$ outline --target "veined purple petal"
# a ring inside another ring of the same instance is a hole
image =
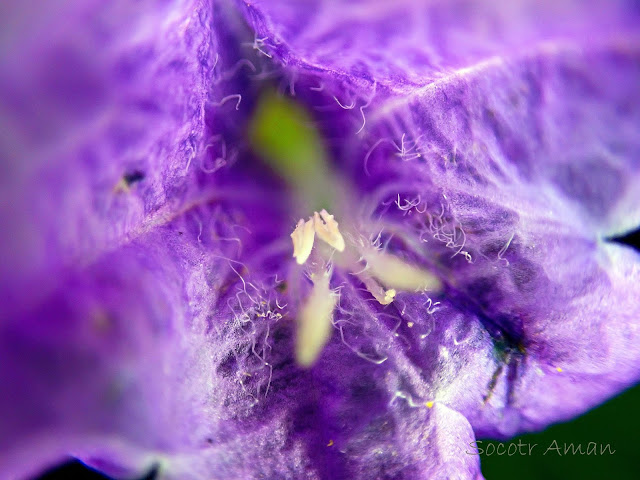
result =
[[[1,289],[12,288],[14,296],[41,272],[58,265],[93,257],[106,248],[112,248],[180,209],[194,191],[195,151],[204,135],[204,103],[208,98],[213,65],[210,3],[189,0],[177,2],[62,2],[28,2],[5,8],[1,56],[0,93],[2,128],[0,154],[3,160],[0,211],[3,227],[1,235]],[[12,286],[4,285],[8,275],[12,276]]]
[[[275,279],[264,265],[275,254],[251,243],[270,232],[253,219],[228,217],[239,209],[212,203],[200,206],[109,253],[87,267],[53,272],[58,280],[36,296],[30,304],[4,306],[1,336],[3,346],[0,379],[8,387],[0,398],[0,409],[13,414],[4,416],[0,426],[2,441],[0,463],[4,475],[18,476],[30,473],[70,452],[112,474],[129,476],[154,463],[182,455],[193,455],[237,432],[224,433],[224,420],[248,413],[257,395],[265,395],[272,371],[254,357],[261,350],[253,343],[269,328],[267,319],[253,331],[253,320],[260,320],[256,307],[276,310],[275,298],[265,301],[258,289],[269,287],[268,294],[274,292]],[[227,363],[234,354],[246,357],[238,376],[228,379],[220,365]],[[242,248],[254,253],[245,264],[232,260]],[[256,208],[264,216],[272,212]],[[249,235],[247,222],[255,229]]]
[[[175,389],[183,399],[164,397],[176,376],[162,370],[169,364],[178,370],[185,359],[176,354],[176,327],[185,316],[181,296],[172,291],[166,263],[153,261],[144,241],[132,246],[131,242],[179,215],[188,201],[210,199],[189,173],[189,163],[204,131],[203,101],[207,99],[212,66],[210,5],[199,2],[90,3],[49,1],[2,6],[3,29],[0,56],[0,152],[2,176],[0,190],[0,279],[2,346],[0,376],[5,387],[1,396],[2,476],[12,477],[31,473],[71,451],[87,457],[109,451],[123,466],[137,468],[156,460],[150,453],[181,437],[167,422],[173,416],[178,419],[189,389]],[[122,244],[129,244],[122,252],[110,253]]]
[[[409,35],[395,36],[390,21],[363,24],[361,36],[357,19],[363,5],[319,2],[316,9],[303,10],[297,3],[258,3],[247,7],[248,16],[267,52],[298,73],[316,71],[318,90],[330,90],[328,78],[337,71],[351,85],[364,81],[400,90],[413,73],[424,81],[410,93],[399,95],[379,90],[374,102],[370,87],[355,93],[351,103],[338,95],[335,103],[347,111],[357,105],[367,106],[368,150],[363,151],[355,139],[343,146],[344,163],[364,161],[364,172],[356,165],[350,170],[357,182],[399,213],[396,225],[415,225],[413,238],[427,243],[419,250],[452,279],[449,294],[462,314],[469,309],[480,314],[477,320],[495,337],[487,344],[487,352],[496,352],[492,374],[483,376],[484,392],[469,406],[470,392],[460,391],[461,409],[478,421],[478,432],[505,435],[540,427],[582,412],[638,379],[636,280],[637,254],[604,244],[606,237],[638,226],[638,167],[638,38],[623,34],[637,20],[626,4],[572,10],[568,4],[541,7],[519,3],[506,15],[502,5],[476,6],[473,25],[480,26],[492,18],[495,29],[474,32],[471,43],[458,33],[472,31],[459,4],[449,2],[453,18],[442,31],[415,28],[424,52],[438,51],[442,63],[412,62],[397,79],[386,68],[408,59],[405,46],[416,48]],[[420,21],[419,15],[409,15],[399,6],[393,13],[407,18],[403,33]],[[440,34],[438,41],[427,39],[426,34]],[[372,49],[372,37],[384,48]],[[542,392],[530,397],[528,388]],[[340,22],[331,14],[340,9]]]
[[[584,46],[602,36],[635,31],[638,11],[630,1],[595,1],[586,6],[580,1],[486,1],[460,0],[450,1],[410,0],[391,3],[370,1],[316,0],[306,2],[258,0],[250,2],[238,1],[245,9],[247,19],[255,30],[256,49],[281,61],[289,68],[327,73],[363,86],[370,82],[397,92],[409,92],[417,86],[423,86],[494,56],[505,57],[548,41],[578,41]]]
[[[13,395],[0,396],[0,409],[16,413],[0,420],[2,474],[30,474],[68,451],[112,474],[128,474],[157,461],[166,478],[480,478],[478,456],[465,454],[476,433],[507,436],[574,416],[639,379],[637,253],[607,244],[605,238],[638,224],[638,64],[637,13],[626,3],[593,2],[586,9],[576,2],[404,2],[384,6],[378,2],[259,2],[241,5],[252,33],[240,23],[230,2],[185,1],[64,6],[46,3],[36,18],[12,9],[16,25],[5,38],[20,39],[21,51],[3,46],[0,79],[1,118],[9,125],[0,144],[3,166],[0,292],[6,296],[0,326],[0,383],[14,386]],[[297,221],[291,193],[246,147],[246,120],[260,91],[276,86],[308,107],[325,137],[335,173],[350,186],[334,213],[345,232],[441,278],[442,292],[398,292],[391,305],[381,306],[353,272],[336,262],[330,284],[339,299],[332,321],[333,335],[312,369],[299,369],[294,359],[295,317],[311,286],[292,258],[289,235]],[[56,30],[51,15],[76,26]],[[48,43],[32,37],[49,26]]]
[[[567,3],[501,5],[474,3],[473,14],[460,1],[426,6],[415,2],[393,7],[393,14],[404,18],[403,35],[395,35],[391,20],[359,24],[362,3],[318,2],[315,9],[304,9],[295,3],[256,3],[246,9],[264,44],[271,40],[270,53],[292,69],[318,76],[318,85],[326,86],[335,72],[349,85],[367,82],[384,86],[372,96],[370,87],[361,88],[352,104],[336,97],[339,108],[366,105],[366,150],[356,138],[344,142],[341,153],[355,181],[379,199],[378,214],[393,221],[399,230],[413,225],[413,233],[395,245],[398,249],[418,251],[449,280],[450,289],[439,301],[464,313],[471,310],[494,338],[487,345],[487,352],[498,351],[492,374],[483,377],[484,391],[475,406],[459,407],[471,417],[482,419],[477,426],[479,432],[506,435],[543,426],[576,415],[638,380],[640,353],[636,347],[638,307],[634,300],[638,255],[607,243],[605,238],[638,226],[639,143],[638,37],[628,28],[637,25],[637,14],[624,2],[580,9]],[[418,46],[424,54],[436,51],[441,63],[415,62],[406,49]],[[440,28],[417,28],[424,16],[434,19],[449,10],[449,20]],[[384,69],[403,61],[409,64],[398,79]],[[460,391],[460,398],[471,398],[470,392]],[[373,36],[380,49],[371,49]],[[528,388],[542,392],[531,397]]]
[[[636,252],[606,243],[606,237],[637,226],[639,168],[636,160],[640,147],[636,126],[640,120],[638,109],[638,49],[630,45],[616,43],[591,52],[553,50],[511,62],[493,62],[465,76],[459,76],[415,96],[390,100],[377,120],[383,128],[374,138],[389,139],[369,156],[367,170],[374,179],[393,165],[395,191],[387,191],[387,203],[396,201],[389,213],[406,226],[414,225],[414,236],[421,240],[420,252],[450,277],[446,299],[475,312],[497,343],[507,342],[483,398],[469,417],[491,417],[496,426],[476,425],[479,432],[507,435],[543,426],[576,415],[637,381],[639,372],[637,281],[639,262]],[[501,412],[496,416],[488,411],[495,407]]]

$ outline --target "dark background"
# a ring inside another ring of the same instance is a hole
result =
[[[620,480],[640,480],[640,384],[571,422],[552,426],[540,433],[519,436],[505,443],[506,448],[512,443],[537,444],[531,455],[481,455],[482,472],[487,480],[539,480],[564,480],[574,478],[585,480],[599,480],[613,478]],[[107,480],[109,478],[85,467],[78,461],[71,461],[33,480],[61,480],[65,479],[90,480]],[[555,440],[563,453],[565,443],[582,444],[584,452],[589,442],[597,442],[598,448],[602,444],[610,444],[613,455],[558,455],[554,449],[545,454],[546,449]],[[610,240],[640,249],[640,229],[628,235]],[[497,446],[498,442],[484,440],[480,447],[488,451],[488,443]],[[142,478],[133,480],[154,480],[154,471]]]
[[[519,436],[505,443],[505,447],[519,439],[524,443],[539,444],[532,451],[532,456],[481,455],[482,472],[487,480],[499,480],[506,479],[531,480],[535,479],[556,480],[576,479],[589,480],[617,479],[622,480],[640,480],[640,416],[637,411],[640,406],[640,386],[636,386],[599,407],[571,422],[552,426],[540,433]],[[584,452],[589,442],[600,444],[610,444],[613,455],[596,456],[578,455],[569,455],[558,456],[554,448],[544,455],[545,449],[555,441],[564,454],[564,443],[582,444]],[[483,442],[481,448],[486,448],[488,443],[496,444],[499,442]]]

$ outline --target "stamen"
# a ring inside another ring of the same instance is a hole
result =
[[[324,208],[320,213],[314,212],[314,224],[317,235],[328,244],[340,252],[344,251],[345,247],[345,242],[338,228],[338,223],[334,220],[334,216],[329,214]]]
[[[385,291],[385,299],[384,297],[385,302],[391,303],[395,297],[397,292],[396,291],[395,289],[390,289]]]
[[[329,275],[325,272],[318,274],[313,274],[311,278],[314,284],[312,292],[299,313],[296,344],[296,359],[298,364],[303,367],[311,367],[317,359],[330,337],[331,329],[331,317],[337,301],[337,296],[329,289]]]
[[[386,290],[373,278],[365,272],[360,272],[362,273],[356,275],[364,284],[366,288],[371,294],[379,303],[383,305],[387,305],[391,303],[395,297],[396,293],[395,289]]]
[[[394,256],[377,250],[371,250],[362,255],[367,263],[369,273],[380,281],[385,286],[392,289],[404,291],[415,291],[436,290],[440,288],[441,284],[438,278],[431,273],[418,267],[409,264]]]
[[[304,264],[309,257],[313,248],[315,234],[314,231],[314,221],[311,219],[306,222],[302,219],[300,219],[291,236],[293,243],[294,250],[293,255],[296,259],[297,263],[301,265]]]
[[[315,234],[332,247],[341,252],[345,250],[345,242],[338,228],[338,224],[334,219],[325,209],[319,213],[314,211],[314,216],[307,221],[300,219],[291,236],[293,243],[294,251],[293,255],[296,259],[297,263],[303,265],[309,257],[313,248]]]

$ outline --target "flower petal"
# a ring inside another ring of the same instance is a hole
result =
[[[209,94],[209,82],[214,61],[211,45],[211,6],[204,2],[185,0],[168,3],[151,0],[140,2],[38,2],[37,6],[21,3],[4,8],[3,46],[0,58],[0,122],[4,125],[0,139],[0,155],[3,159],[0,192],[0,221],[3,227],[0,237],[0,289],[10,289],[16,297],[42,271],[76,261],[90,262],[102,250],[114,247],[167,216],[175,215],[197,187],[193,173],[197,164],[190,165],[204,133],[204,103]]]
[[[263,247],[260,240],[273,235],[274,222],[260,223],[257,218],[273,216],[273,211],[256,206],[251,210],[256,218],[241,218],[242,209],[235,205],[208,204],[193,208],[164,226],[159,226],[118,249],[105,254],[89,266],[55,272],[51,280],[43,282],[27,304],[4,305],[0,326],[0,383],[13,387],[0,396],[0,410],[13,413],[0,418],[0,464],[6,477],[29,474],[70,452],[110,474],[130,476],[158,461],[163,472],[182,455],[195,455],[208,445],[224,443],[224,420],[246,410],[268,388],[271,368],[257,358],[259,347],[253,343],[276,318],[263,319],[258,308],[268,308],[274,302],[258,301],[257,285],[268,285],[273,293],[276,282],[260,262],[272,262],[274,253],[280,258],[289,258],[288,241],[280,251],[270,243]],[[228,378],[222,365],[235,355],[245,356],[238,377]],[[233,259],[241,251],[248,252],[243,263]],[[256,321],[264,322],[255,332],[251,327]],[[283,354],[292,356],[292,351],[284,347]]]
[[[595,1],[587,5],[579,1],[475,1],[469,0],[447,1],[406,0],[395,2],[332,0],[315,0],[311,2],[257,0],[251,2],[237,1],[244,7],[246,17],[255,31],[256,47],[265,54],[278,59],[290,69],[323,72],[349,80],[362,87],[363,82],[374,82],[386,89],[406,92],[496,55],[507,56],[552,38],[577,39],[582,43],[589,42],[604,34],[634,29],[638,13],[629,2]]]
[[[228,440],[222,445],[214,445],[185,464],[172,466],[178,477],[185,478],[193,464],[200,465],[201,472],[217,472],[222,476],[257,478],[261,475],[271,478],[404,478],[408,479],[435,478],[480,478],[479,457],[463,453],[474,439],[470,425],[462,415],[439,403],[428,405],[418,402],[420,393],[412,390],[410,374],[402,363],[402,350],[389,348],[389,362],[378,355],[395,340],[393,330],[384,322],[372,321],[370,314],[381,307],[376,303],[363,301],[347,282],[336,323],[334,335],[318,361],[310,370],[297,367],[292,354],[293,335],[286,323],[272,326],[273,349],[263,350],[264,334],[258,343],[258,353],[274,366],[268,393],[263,390],[253,404],[240,394],[229,407],[235,412],[223,430]],[[224,361],[216,370],[230,380],[242,372],[243,356],[237,356]]]
[[[638,25],[638,14],[625,3],[590,4],[588,9],[569,3],[548,2],[541,6],[522,2],[475,4],[473,13],[458,2],[428,7],[418,2],[393,6],[393,13],[403,20],[402,36],[393,36],[392,19],[374,20],[390,7],[377,7],[366,14],[360,3],[318,2],[317,8],[259,1],[246,8],[247,15],[267,51],[297,73],[298,95],[317,105],[317,97],[302,89],[313,85],[335,99],[340,115],[360,104],[369,144],[363,150],[356,135],[336,149],[341,168],[370,196],[364,202],[367,216],[380,217],[398,239],[387,247],[415,255],[439,272],[450,286],[440,301],[451,313],[449,318],[439,318],[451,332],[440,338],[459,337],[458,316],[471,314],[471,329],[479,325],[490,334],[476,360],[454,356],[454,368],[418,362],[430,377],[447,379],[439,383],[451,405],[466,414],[478,432],[506,436],[575,416],[637,381],[640,377],[636,301],[637,254],[606,244],[606,238],[633,229],[640,223],[640,167],[636,159],[640,151],[639,41],[632,28]],[[433,12],[452,12],[437,30],[416,27],[423,18],[441,18]],[[451,368],[464,378],[476,367],[482,371],[465,388],[446,372]],[[344,101],[337,86],[346,79],[352,86],[354,102]],[[362,85],[363,80],[380,87],[371,106],[371,88]],[[411,49],[425,61],[417,62],[407,52]],[[409,7],[421,13],[408,15]]]
[[[461,408],[478,433],[507,436],[573,417],[638,381],[640,374],[638,279],[640,257],[630,249],[607,243],[606,237],[635,227],[640,221],[638,212],[640,176],[640,138],[636,126],[640,121],[638,45],[632,42],[611,42],[585,51],[571,47],[543,48],[538,54],[511,60],[493,60],[476,69],[426,87],[412,95],[392,99],[369,119],[378,125],[369,142],[376,150],[366,152],[368,176],[362,181],[378,200],[379,212],[400,231],[406,231],[404,250],[416,252],[445,278],[449,287],[442,301],[461,312],[472,311],[492,337],[485,351],[496,353],[497,366],[488,378],[486,369],[477,379],[486,389],[472,405]]]

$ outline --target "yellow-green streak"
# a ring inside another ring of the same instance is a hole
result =
[[[324,143],[308,112],[300,105],[291,99],[269,90],[260,98],[249,127],[249,137],[252,148],[280,176],[297,192],[303,205],[301,209],[318,210],[325,208],[331,212],[336,193],[336,184],[329,169],[327,153]]]

